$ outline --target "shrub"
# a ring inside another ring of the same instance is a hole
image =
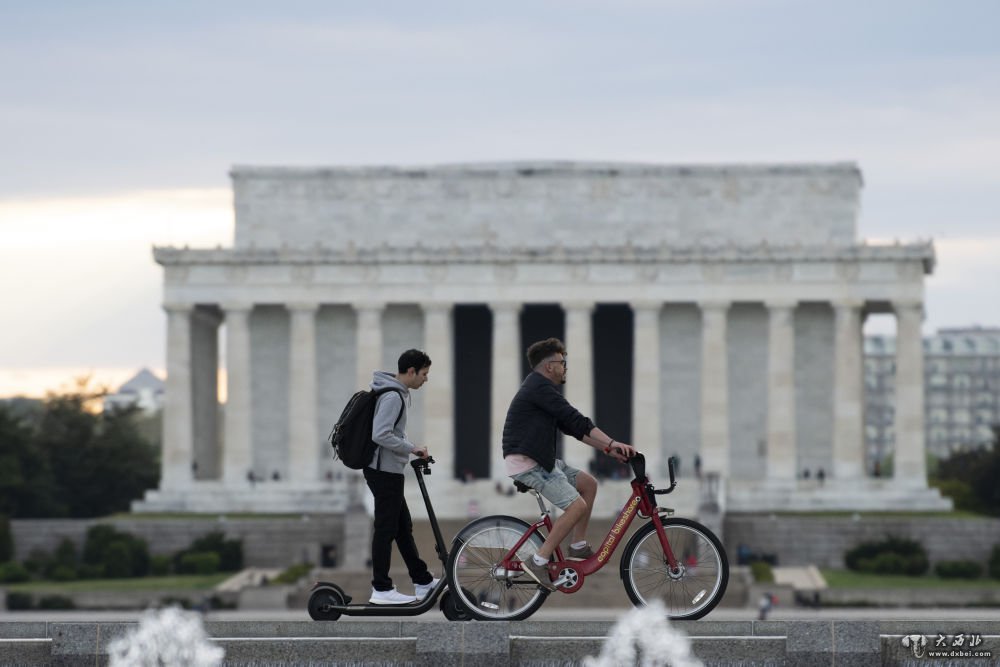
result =
[[[226,540],[222,532],[216,531],[205,535],[194,540],[189,548],[180,554],[179,557],[186,553],[193,553],[212,552],[218,554],[220,559],[219,570],[225,572],[237,571],[243,568],[243,553],[241,540]]]
[[[926,552],[920,543],[912,540],[889,536],[885,540],[861,543],[846,552],[845,561],[848,569],[864,572],[874,572],[882,574],[902,574],[918,576],[927,572],[929,563]]]
[[[81,579],[98,579],[104,576],[103,567],[98,565],[81,564],[77,571],[78,577]]]
[[[164,576],[170,573],[172,560],[169,556],[163,555],[156,555],[151,557],[151,562],[150,571],[153,576]]]
[[[953,561],[941,561],[937,563],[934,568],[935,573],[941,578],[962,579],[977,579],[982,575],[983,569],[982,565],[974,561],[957,560]]]
[[[13,538],[10,526],[9,519],[6,515],[0,515],[0,562],[4,562],[10,560],[14,554],[14,547]]]
[[[78,559],[76,546],[71,539],[64,537],[60,542],[53,555],[53,559],[56,564],[75,568],[78,564]]]
[[[132,573],[132,566],[131,555],[128,544],[123,541],[116,541],[107,545],[104,554],[103,573],[106,578],[128,578]]]
[[[31,551],[23,563],[26,568],[31,574],[39,576],[44,576],[46,572],[51,569],[53,561],[51,555],[44,551],[36,548]]]
[[[149,573],[150,563],[148,548],[145,540],[118,531],[113,527],[105,525],[95,525],[88,530],[83,551],[83,564],[99,568],[103,575],[116,578],[144,576]]]
[[[989,576],[995,579],[1000,579],[1000,544],[996,544],[993,548],[988,565]]]
[[[178,572],[185,574],[212,574],[219,571],[220,559],[218,553],[208,552],[190,552],[184,554],[179,561]]]
[[[302,563],[288,567],[275,578],[275,583],[286,584],[293,584],[311,572],[313,565],[306,563]]]
[[[49,576],[51,580],[60,582],[71,581],[77,579],[77,573],[75,569],[69,566],[63,565],[57,565],[52,571]]]
[[[980,511],[980,504],[973,491],[969,483],[956,479],[942,479],[935,484],[943,496],[950,497],[953,501],[955,510],[960,510],[976,512]]]
[[[61,610],[76,609],[75,605],[72,599],[68,597],[60,595],[49,595],[41,598],[38,603],[38,609]]]
[[[774,582],[774,575],[773,570],[770,564],[764,561],[755,561],[750,564],[752,574],[755,582],[762,583],[770,583]]]
[[[25,610],[29,610],[33,608],[33,600],[31,595],[27,593],[17,592],[8,592],[6,598],[6,603],[7,609],[12,611]]]
[[[30,580],[30,574],[24,566],[17,562],[9,561],[4,563],[0,563],[0,582],[5,583],[20,583]]]

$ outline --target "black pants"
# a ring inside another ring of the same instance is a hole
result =
[[[374,497],[375,503],[372,549],[373,589],[383,591],[394,588],[389,573],[393,540],[395,542],[406,564],[410,577],[415,584],[429,584],[433,579],[425,562],[421,560],[413,536],[412,520],[404,496],[404,475],[365,468],[363,472],[366,482]]]

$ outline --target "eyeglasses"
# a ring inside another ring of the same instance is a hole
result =
[[[568,367],[567,360],[565,359],[554,359],[552,360],[548,360],[547,363],[559,363],[563,365],[564,369]]]

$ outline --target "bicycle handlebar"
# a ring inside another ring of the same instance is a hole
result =
[[[637,479],[646,479],[646,464],[644,455],[638,452],[634,456],[629,459],[628,462],[634,473]],[[668,458],[668,471],[670,483],[669,487],[662,489],[654,489],[653,494],[666,494],[672,492],[676,486],[674,457]]]

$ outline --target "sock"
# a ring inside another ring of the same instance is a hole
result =
[[[533,562],[537,565],[544,565],[548,563],[548,559],[541,557],[536,553],[532,556]]]
[[[570,546],[575,549],[581,549],[587,546],[587,542],[588,541],[584,540],[583,541],[572,543]]]

